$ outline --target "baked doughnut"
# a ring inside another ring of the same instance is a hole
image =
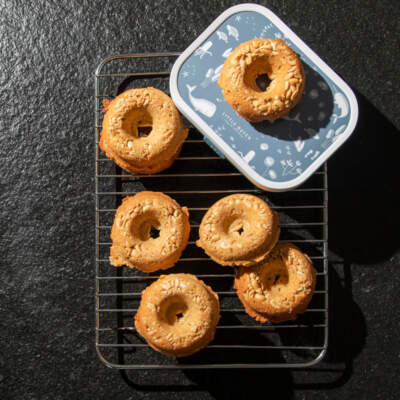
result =
[[[122,203],[117,209],[111,233],[112,245],[110,252],[110,261],[112,265],[117,266],[126,265],[131,268],[135,267],[145,272],[151,272],[172,267],[178,260],[189,239],[190,227],[187,208],[181,206],[174,200],[163,193],[144,191],[133,196],[124,198]],[[152,228],[158,230],[158,237],[154,238],[150,236]]]
[[[226,60],[222,69],[218,83],[222,90],[226,100],[242,117],[251,122],[258,122],[264,120],[273,120],[286,116],[293,107],[298,104],[302,97],[305,85],[305,76],[302,64],[296,53],[282,40],[260,38],[245,42],[236,47]],[[267,74],[270,82],[265,92],[257,86],[256,80],[259,76]]]
[[[151,174],[162,171],[170,166],[180,153],[181,147],[189,131],[184,128],[181,117],[171,98],[161,91],[152,87],[147,88],[133,89],[125,91],[110,102],[105,104],[104,111],[103,128],[101,134],[100,147],[107,157],[115,161],[120,167],[129,172]],[[151,128],[151,132],[146,135],[140,136],[139,128]]]
[[[298,314],[305,312],[314,293],[316,281],[316,272],[308,256],[300,251],[294,244],[279,242],[268,256],[264,263],[248,268],[239,268],[235,280],[234,286],[240,299],[249,315],[260,322],[280,322],[296,319]]]
[[[264,201],[255,196],[247,194],[234,194],[221,199],[211,206],[202,219],[199,230],[199,240],[195,243],[203,249],[216,262],[225,266],[242,266],[247,267],[263,261],[279,239],[280,230],[278,216]]]
[[[204,347],[214,338],[216,327],[220,317],[219,311],[219,300],[217,294],[194,275],[188,274],[171,274],[162,276],[143,291],[139,308],[135,317],[135,324],[137,331],[153,349],[169,356],[180,357],[188,356],[198,351]]]

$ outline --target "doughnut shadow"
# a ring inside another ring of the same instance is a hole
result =
[[[328,125],[332,116],[334,108],[333,96],[330,88],[324,77],[303,62],[306,79],[306,84],[303,96],[298,105],[293,108],[287,117],[280,118],[274,121],[264,121],[256,123],[251,123],[254,129],[262,133],[287,141],[294,141],[300,139],[305,140],[317,135],[318,131]]]
[[[154,74],[149,77],[144,77],[143,75],[137,76],[131,76],[124,79],[121,82],[117,87],[116,96],[120,94],[129,89],[136,88],[142,88],[151,86],[163,91],[165,93],[169,95],[168,81],[163,74]]]
[[[327,353],[323,363],[322,363],[314,370],[315,376],[310,383],[299,383],[295,385],[295,389],[331,389],[342,386],[350,379],[354,371],[353,360],[362,352],[366,342],[367,330],[365,318],[359,305],[354,301],[353,296],[352,281],[353,279],[351,269],[349,264],[338,265],[337,263],[330,263],[329,284],[331,293],[335,294],[334,300],[330,300],[329,319],[329,344]],[[287,343],[290,337],[281,335],[282,343]],[[329,379],[321,379],[322,372],[330,377]]]
[[[111,61],[105,64],[99,76],[101,79],[101,93],[107,93],[109,98],[113,98],[129,89],[138,88],[142,88],[152,86],[169,94],[169,73],[178,54],[172,53],[167,54],[158,56],[150,55],[135,55],[119,58],[115,58]]]
[[[248,315],[243,312],[239,313],[232,313],[222,312],[220,322],[214,340],[200,352],[196,353],[191,356],[177,359],[177,363],[183,366],[186,364],[237,364],[259,363],[284,363],[285,361],[281,351],[278,351],[273,348],[279,344],[279,338],[275,331],[273,325],[253,323]],[[260,346],[260,349],[251,348],[247,348],[242,344],[251,344],[251,346]],[[247,325],[253,325],[244,329],[235,329],[232,327],[244,327],[243,322]],[[227,346],[231,347],[228,352],[223,346]],[[190,373],[186,369],[184,373]]]
[[[353,88],[359,105],[359,117],[358,124],[354,132],[344,146],[329,161],[329,212],[330,228],[329,247],[347,262],[373,266],[372,270],[376,271],[375,263],[384,261],[391,265],[390,259],[399,248],[399,236],[398,229],[400,222],[399,204],[400,200],[399,180],[400,162],[398,151],[400,147],[400,130],[377,109],[359,92]],[[346,229],[342,229],[342,224],[345,220]]]
[[[258,398],[260,381],[267,386],[269,395],[278,394],[281,399],[293,399],[293,379],[290,370],[282,369],[248,369],[244,368],[233,369],[189,370],[183,370],[183,374],[192,382],[196,384],[196,389],[206,391],[218,399],[251,398]],[[283,352],[271,349],[233,349],[228,351],[207,348],[191,357],[177,360],[181,366],[192,363],[232,363],[236,364],[257,363],[273,363],[282,364],[286,362]],[[235,337],[229,331],[219,330],[213,343],[220,341],[229,344],[234,342],[238,343],[250,343],[254,346],[267,346],[275,347],[279,340],[278,336],[272,334],[273,326],[271,326],[270,332],[260,331],[256,328],[251,330],[240,330]],[[224,324],[235,325],[240,325],[245,315],[222,316]],[[263,324],[255,324],[260,327]]]

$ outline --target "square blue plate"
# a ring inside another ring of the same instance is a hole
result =
[[[260,188],[271,191],[283,191],[292,189],[300,185],[327,160],[329,156],[341,146],[354,130],[358,116],[358,105],[354,94],[350,87],[271,11],[265,7],[253,4],[243,4],[229,8],[223,13],[184,51],[174,64],[170,79],[170,89],[172,98],[179,109],[203,134],[213,148],[228,159],[250,180]],[[217,83],[221,69],[228,55],[241,43],[255,38],[281,38],[301,57],[306,74],[306,85],[303,97],[299,104],[290,112],[289,116],[272,122],[251,123],[239,116],[225,100],[221,90]]]

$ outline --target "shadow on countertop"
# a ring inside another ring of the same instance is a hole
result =
[[[192,394],[196,398],[195,392],[208,392],[214,399],[245,399],[254,398],[260,394],[260,386],[267,388],[268,396],[279,396],[279,399],[293,399],[295,390],[326,390],[344,385],[350,378],[353,372],[353,360],[365,345],[366,331],[365,321],[360,308],[353,300],[351,283],[352,279],[350,265],[345,265],[342,279],[336,271],[337,266],[330,265],[330,293],[335,293],[335,299],[330,301],[329,322],[329,342],[328,351],[323,362],[315,367],[300,370],[303,374],[307,374],[307,378],[295,379],[295,372],[287,369],[244,369],[222,370],[184,370],[183,374],[191,384],[181,384],[177,383],[156,385],[150,384],[141,384],[137,371],[121,371],[121,376],[128,385],[136,390],[146,391],[156,393],[163,392]],[[286,339],[281,330],[280,337],[284,345]],[[178,373],[175,371],[169,371],[170,377]],[[151,374],[161,374],[164,372],[150,371]],[[265,359],[260,359],[256,362],[265,362]],[[283,361],[275,358],[275,362]],[[281,357],[278,353],[274,357]],[[260,352],[260,357],[264,356]],[[184,358],[181,362],[185,363]]]
[[[329,280],[330,299],[329,306],[329,342],[327,354],[323,362],[315,367],[303,371],[301,375],[289,370],[218,370],[200,371],[192,370],[184,371],[185,376],[194,384],[184,386],[178,385],[141,385],[135,378],[135,372],[121,371],[122,376],[128,385],[140,390],[146,390],[154,392],[188,392],[207,391],[216,399],[231,398],[251,398],[251,388],[268,387],[268,395],[277,393],[281,399],[291,399],[295,390],[323,390],[336,388],[346,384],[353,374],[353,360],[363,350],[368,332],[361,308],[353,301],[352,284],[352,263],[358,263],[367,267],[379,262],[384,264],[398,248],[398,239],[397,228],[400,222],[398,208],[400,202],[399,187],[396,183],[400,169],[400,158],[398,154],[400,147],[400,132],[377,110],[361,94],[356,92],[360,111],[357,129],[346,143],[329,161],[329,248],[335,259],[330,265]],[[293,376],[303,376],[297,379]]]
[[[400,201],[399,179],[400,163],[399,151],[400,147],[400,131],[376,109],[368,101],[363,95],[355,91],[359,106],[359,120],[356,130],[346,143],[328,162],[329,212],[329,249],[339,256],[347,263],[357,262],[362,264],[369,265],[385,260],[398,249],[398,226],[400,222],[400,215],[398,208]]]
[[[400,201],[400,192],[398,182],[400,167],[400,158],[398,154],[400,146],[400,131],[389,121],[361,94],[353,89],[356,93],[359,106],[359,120],[356,130],[346,144],[328,162],[329,190],[329,249],[337,261],[330,264],[330,307],[329,316],[330,326],[328,351],[324,362],[334,369],[314,368],[315,372],[321,371],[331,376],[336,376],[335,380],[311,381],[304,383],[295,383],[295,389],[332,389],[343,385],[351,378],[353,371],[353,360],[362,350],[365,344],[367,333],[367,328],[361,308],[354,302],[352,291],[352,264],[359,264],[369,269],[379,263],[382,269],[399,248],[397,228],[400,223],[400,214],[398,208]]]

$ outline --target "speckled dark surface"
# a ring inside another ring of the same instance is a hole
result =
[[[0,399],[45,399],[248,398],[261,386],[265,397],[277,392],[279,398],[308,399],[398,399],[400,361],[398,288],[400,263],[399,238],[399,131],[400,121],[398,87],[400,2],[391,1],[275,1],[261,2],[273,10],[353,87],[357,94],[360,107],[360,123],[354,135],[329,163],[330,204],[331,296],[331,319],[330,348],[325,361],[309,371],[165,372],[130,372],[126,375],[106,368],[98,359],[94,348],[93,225],[93,85],[95,68],[105,56],[118,53],[182,50],[222,11],[236,2],[228,1],[75,1],[33,1],[1,0],[0,5],[0,78],[1,82],[0,149],[0,198],[1,260]]]

